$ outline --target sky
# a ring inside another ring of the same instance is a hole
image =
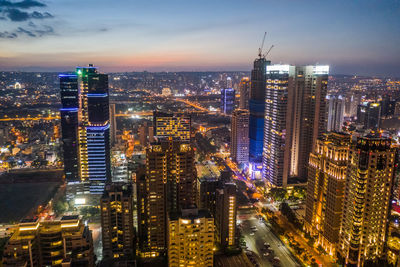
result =
[[[181,71],[250,70],[255,59],[265,30],[267,34],[264,50],[275,45],[268,57],[274,63],[284,63],[297,65],[312,64],[330,64],[332,74],[380,75],[400,77],[400,0],[174,0],[160,1],[150,0],[0,0],[0,70],[53,71],[71,71],[75,66],[93,63],[105,72],[124,71]]]

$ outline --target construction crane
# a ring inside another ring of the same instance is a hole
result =
[[[271,46],[267,52],[262,56],[265,58],[266,58],[271,51],[274,46],[275,45],[271,45]]]
[[[263,57],[262,52],[263,48],[267,32],[265,32],[263,38],[261,45],[259,49],[259,51],[258,55],[261,59],[262,55]]]

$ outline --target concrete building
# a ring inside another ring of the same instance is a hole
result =
[[[245,110],[238,109],[233,112],[231,120],[231,144],[230,148],[231,156],[232,160],[240,164],[242,163],[246,165],[249,161],[249,136],[248,138],[249,130],[249,111]]]
[[[108,84],[108,75],[99,73],[96,67],[89,65],[89,67],[78,67],[75,73],[65,74],[59,74],[60,82],[62,108],[60,109],[61,117],[62,133],[64,157],[64,169],[67,183],[74,185],[78,183],[89,183],[89,189],[91,194],[102,195],[106,183],[111,181],[110,127],[110,118]]]
[[[221,113],[227,114],[228,115],[232,113],[235,108],[235,90],[231,88],[226,88],[228,89],[221,89],[221,100],[220,109]]]
[[[133,196],[132,185],[121,183],[116,183],[106,186],[105,190],[100,202],[101,214],[102,235],[103,253],[103,257],[106,259],[111,258],[116,259],[127,258],[127,259],[131,258],[135,255],[134,240],[135,236],[133,226]]]
[[[190,144],[179,141],[174,141],[170,140],[153,144],[147,148],[146,155],[146,168],[143,175],[137,175],[138,185],[138,201],[139,243],[141,247],[142,256],[147,257],[153,256],[166,249],[167,215],[171,212],[177,212],[182,208],[197,204],[197,177],[195,165],[194,151]]]
[[[348,151],[350,147],[351,136],[346,134],[332,132],[327,134],[324,138],[318,139],[315,151],[310,154],[307,187],[305,226],[307,230],[311,235],[316,237],[317,242],[331,255],[336,255],[336,246],[339,240],[339,235],[345,187],[347,165],[348,161]]]
[[[381,104],[377,102],[364,102],[358,106],[357,115],[357,122],[362,125],[365,129],[379,129],[380,127],[381,113]]]
[[[302,66],[298,67],[287,65],[269,65],[267,68],[266,80],[265,111],[264,143],[263,152],[263,177],[271,186],[286,187],[290,182],[290,178],[305,180],[307,176],[308,159],[310,152],[314,151],[317,139],[320,138],[326,129],[326,97],[329,66]]]
[[[392,146],[390,139],[381,138],[372,136],[358,138],[356,142],[352,145],[349,151],[349,161],[346,180],[345,193],[339,243],[338,248],[340,254],[344,259],[345,264],[357,266],[369,266],[369,263],[376,261],[384,255],[384,249],[387,236],[387,220],[389,213],[389,209],[395,164],[395,150]]]
[[[244,109],[248,110],[249,109],[249,105],[250,87],[250,81],[249,77],[243,77],[239,85],[239,94],[240,92],[239,107],[240,109]]]
[[[214,229],[214,219],[207,211],[194,209],[183,209],[179,214],[171,214],[168,220],[168,267],[179,267],[183,266],[188,267],[213,267]]]
[[[116,114],[115,104],[110,104],[110,132],[111,146],[112,146],[116,143],[117,131]]]
[[[216,204],[215,215],[216,235],[216,239],[220,244],[222,248],[228,247],[232,247],[236,245],[236,225],[237,205],[236,196],[237,192],[236,184],[232,183],[225,183],[220,188],[216,190]]]
[[[345,104],[344,100],[341,96],[337,96],[329,95],[331,96],[327,96],[328,107],[327,130],[329,133],[330,131],[341,132],[342,128],[344,119],[344,114]]]
[[[249,121],[249,161],[250,163],[249,168],[252,179],[262,179],[263,144],[265,106],[266,77],[266,67],[271,63],[260,55],[260,57],[255,60],[251,74],[251,85],[249,101],[249,110],[250,114]]]
[[[78,216],[63,216],[60,220],[39,222],[38,219],[26,219],[21,221],[18,225],[15,231],[7,243],[4,250],[3,257],[3,266],[7,267],[24,266],[34,267],[39,266],[64,266],[63,264],[68,263],[68,266],[95,266],[93,248],[92,235],[88,227],[81,222]]]
[[[170,137],[174,140],[190,142],[191,136],[191,116],[177,113],[171,114],[166,113],[156,111],[158,112],[154,112],[153,117],[154,137],[159,140],[163,139],[167,139]],[[152,137],[149,138],[152,139]]]

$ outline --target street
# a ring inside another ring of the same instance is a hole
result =
[[[269,243],[270,247],[275,253],[275,257],[279,257],[282,266],[287,267],[291,267],[300,266],[287,248],[283,244],[270,230],[264,223],[255,217],[256,213],[252,210],[249,214],[242,211],[238,211],[238,216],[241,222],[242,226],[242,234],[244,237],[248,250],[252,251],[257,254],[261,266],[272,266],[271,262],[265,257],[263,257],[263,253],[264,243]],[[251,235],[252,232],[251,227],[253,227],[256,226],[257,230],[254,235]]]

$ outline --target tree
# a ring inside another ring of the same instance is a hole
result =
[[[274,200],[279,201],[283,201],[286,197],[287,192],[286,189],[280,188],[271,188],[269,194]]]

